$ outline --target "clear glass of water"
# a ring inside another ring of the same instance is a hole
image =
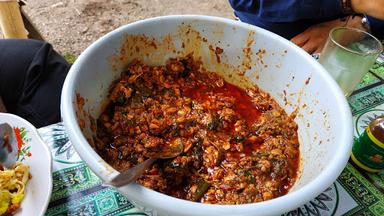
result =
[[[383,51],[383,47],[380,41],[369,33],[357,29],[344,27],[338,27],[331,30],[326,44],[320,56],[319,61],[336,81],[344,92],[345,96],[349,96],[357,86],[363,77],[373,65],[379,54]]]

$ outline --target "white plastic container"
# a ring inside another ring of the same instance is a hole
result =
[[[196,203],[171,197],[143,187],[137,184],[131,184],[118,189],[134,202],[157,215],[277,215],[293,209],[305,203],[319,194],[334,182],[345,166],[350,154],[352,143],[352,121],[350,109],[342,92],[336,83],[320,65],[312,57],[289,41],[268,31],[233,20],[214,17],[188,15],[159,17],[128,24],[109,33],[98,40],[83,52],[72,67],[67,77],[63,88],[61,109],[63,120],[71,140],[82,159],[99,177],[107,181],[119,173],[106,163],[92,148],[92,127],[101,111],[111,82],[119,77],[120,72],[133,59],[138,57],[148,64],[164,64],[168,58],[193,53],[195,57],[200,57],[206,69],[223,74],[227,81],[244,85],[255,84],[272,95],[288,114],[297,111],[296,121],[299,127],[299,136],[301,155],[301,166],[298,180],[289,193],[278,198],[258,203],[239,205],[215,205]],[[216,47],[223,49],[223,53],[215,53]],[[248,79],[248,83],[243,80]]]

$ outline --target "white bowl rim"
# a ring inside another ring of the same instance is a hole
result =
[[[151,205],[162,208],[167,201],[171,202],[173,206],[177,206],[178,211],[185,212],[191,211],[212,212],[228,212],[240,214],[251,211],[255,211],[268,210],[270,214],[275,214],[284,211],[292,210],[293,206],[298,207],[316,196],[322,192],[334,182],[344,168],[348,161],[352,145],[353,134],[352,123],[352,115],[346,99],[340,88],[334,80],[322,66],[307,53],[299,47],[280,36],[258,27],[238,21],[219,17],[200,15],[171,15],[166,16],[155,17],[134,22],[118,28],[101,37],[87,48],[79,57],[72,66],[68,74],[63,87],[61,101],[61,109],[63,121],[70,138],[74,141],[74,145],[80,156],[86,163],[97,175],[99,171],[106,173],[113,171],[112,175],[98,175],[105,181],[109,180],[119,173],[108,165],[104,161],[93,149],[90,145],[80,145],[80,143],[88,143],[81,131],[76,119],[76,115],[73,109],[73,101],[76,101],[74,91],[74,83],[76,83],[77,73],[81,67],[82,63],[87,57],[91,53],[104,42],[103,41],[113,35],[128,32],[129,28],[139,25],[154,22],[171,20],[194,21],[211,21],[234,26],[257,32],[257,34],[263,34],[268,35],[274,39],[288,46],[303,58],[313,63],[314,70],[326,81],[334,94],[334,96],[339,103],[339,108],[342,111],[338,117],[340,121],[346,122],[350,122],[350,127],[346,126],[339,132],[341,144],[335,151],[336,156],[328,164],[336,163],[336,166],[326,166],[322,173],[310,182],[298,190],[290,192],[283,196],[266,201],[255,203],[236,205],[203,204],[175,198],[149,189],[137,184],[133,184],[125,186],[133,197],[140,197],[141,200],[150,198],[147,196],[150,190]],[[82,155],[81,152],[87,152]]]
[[[31,123],[24,119],[16,115],[9,113],[1,113],[0,111],[0,119],[3,115],[4,116],[11,119],[16,119],[16,121],[20,121],[30,132],[34,134],[37,139],[37,140],[33,142],[39,142],[43,149],[44,149],[45,153],[45,154],[49,157],[45,158],[49,164],[49,168],[48,173],[50,174],[48,179],[48,186],[47,184],[48,190],[48,195],[44,201],[44,205],[42,206],[40,211],[38,215],[44,215],[46,211],[49,204],[53,186],[52,171],[52,157],[51,152],[49,148],[45,142],[42,139],[40,135],[35,126],[34,127]],[[16,211],[16,215],[20,214]],[[28,209],[23,209],[23,211],[27,210]],[[33,175],[32,178],[34,177]],[[28,189],[28,184],[27,187]]]

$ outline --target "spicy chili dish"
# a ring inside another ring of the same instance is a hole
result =
[[[169,159],[158,160],[137,180],[141,185],[178,198],[204,203],[229,204],[238,204],[258,202],[281,196],[287,193],[295,182],[297,177],[300,156],[297,129],[297,125],[294,121],[295,115],[289,115],[266,93],[255,87],[244,89],[227,82],[217,74],[205,70],[200,62],[195,60],[190,56],[168,60],[165,66],[148,66],[137,60],[133,61],[117,81],[113,83],[110,89],[108,105],[97,121],[96,151],[111,165],[119,171],[126,170],[147,159],[150,153],[164,149],[173,144],[183,144],[184,150],[179,156]]]

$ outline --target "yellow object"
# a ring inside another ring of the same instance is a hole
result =
[[[378,146],[379,146],[379,147],[384,149],[384,143],[383,143],[379,140],[373,135],[371,130],[369,126],[367,129],[367,134],[370,139]]]
[[[29,166],[25,165],[20,162],[16,162],[13,169],[7,169],[0,171],[0,215],[6,213],[8,209],[11,205],[19,204],[23,200],[25,192],[25,186],[29,179]]]
[[[28,34],[27,30],[25,28],[21,14],[20,9],[20,7],[17,0],[0,0],[0,26],[3,34],[5,38],[15,38],[26,39]]]
[[[1,190],[0,191],[0,215],[4,214],[7,210],[9,207],[11,197],[9,191]]]
[[[373,169],[366,166],[356,159],[356,158],[352,152],[351,157],[352,161],[358,166],[363,169],[369,172],[379,172],[382,170]]]

